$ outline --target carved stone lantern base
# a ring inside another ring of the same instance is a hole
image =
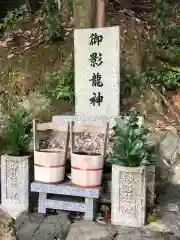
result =
[[[8,212],[9,215],[14,218],[18,217],[23,211],[28,211],[29,205],[29,163],[30,157],[28,156],[21,156],[23,157],[15,156],[4,155],[2,156],[1,157],[1,207],[4,211]]]
[[[146,167],[124,167],[117,165],[112,165],[112,191],[111,196],[112,200],[111,213],[111,218],[112,224],[125,226],[130,227],[135,227],[139,228],[145,226],[146,204]]]

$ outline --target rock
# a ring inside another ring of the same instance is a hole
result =
[[[163,140],[163,141],[160,142],[160,146],[159,148],[161,156],[166,162],[167,165],[172,166],[176,164],[177,157],[179,153],[180,147],[180,141],[178,133],[176,128],[172,126],[170,127],[169,127],[167,132]]]
[[[0,239],[5,240],[17,240],[17,236],[16,231],[15,222],[8,214],[4,212],[0,209]]]
[[[164,131],[160,131],[158,132],[154,132],[147,135],[147,137],[148,145],[153,149],[157,150],[157,148],[159,144],[164,138],[166,133]]]
[[[148,135],[148,142],[149,146],[153,148],[155,150],[156,154],[155,160],[156,162],[156,184],[161,186],[168,182],[175,184],[179,184],[180,182],[180,159],[179,155],[180,149],[180,138],[178,134],[178,132],[176,128],[172,126],[171,126],[169,127],[168,127],[166,132],[160,132],[152,133]]]
[[[136,99],[132,99],[132,110],[134,109],[142,116],[146,117],[150,114],[153,114],[157,112],[162,113],[164,112],[164,108],[162,103],[162,99],[160,98],[158,94],[156,94],[148,85],[145,90],[143,95],[140,95],[136,104],[134,104],[135,100]]]
[[[61,214],[55,215],[50,215],[46,217],[43,223],[42,222],[39,228],[34,235],[32,239],[33,240],[41,240],[39,239],[46,240],[65,240],[69,230],[70,226],[70,221],[67,214],[63,212],[59,213]]]
[[[178,240],[178,238],[170,233],[168,232],[163,232],[163,229],[151,229],[148,225],[141,229],[120,229],[117,235],[114,240],[157,240],[155,239],[162,240]]]
[[[46,218],[44,214],[34,213],[30,214],[26,213],[21,214],[21,215],[16,221],[16,225],[18,229],[18,240],[65,240],[69,230],[70,226],[70,221],[67,213],[61,212],[59,210],[59,214],[55,215],[48,215]]]
[[[115,235],[116,235],[116,228],[112,226],[102,225],[95,222],[89,221],[85,221],[81,220],[83,221],[79,221],[72,224],[66,240],[75,240],[73,239],[82,240],[113,240]]]
[[[134,232],[127,233],[123,233],[116,236],[115,239],[116,240],[139,240],[140,238],[140,234],[138,232],[134,231]]]
[[[164,229],[163,230],[167,232],[172,233],[174,236],[179,237],[180,237],[180,214],[179,212],[167,211],[162,211],[158,212],[158,219],[155,224],[157,227],[158,223],[160,225],[164,225]]]

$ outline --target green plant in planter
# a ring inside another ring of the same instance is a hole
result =
[[[22,107],[18,107],[18,108],[14,110],[12,114],[8,117],[6,125],[6,135],[5,137],[6,149],[9,155],[16,156],[23,156],[28,155],[29,149],[29,145],[32,139],[32,135],[31,131],[32,123],[31,118],[29,113],[26,109]]]
[[[108,163],[115,164],[128,167],[137,167],[143,165],[151,165],[150,153],[148,147],[146,139],[146,136],[148,132],[148,130],[138,124],[138,118],[136,113],[135,112],[131,112],[129,116],[123,119],[116,119],[116,124],[114,137],[113,135],[110,140],[113,143],[112,152],[108,158]]]

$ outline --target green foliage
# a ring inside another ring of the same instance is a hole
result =
[[[153,22],[154,22],[152,34],[150,41],[148,44],[148,50],[146,51],[147,59],[147,65],[145,71],[142,75],[142,79],[146,82],[144,83],[149,82],[157,86],[160,90],[165,89],[173,88],[177,87],[180,83],[180,64],[179,66],[180,57],[180,4],[178,3],[174,6],[166,0],[159,0],[156,6],[156,10],[153,16]]]
[[[147,72],[143,73],[141,76],[144,81],[155,85],[163,92],[166,89],[172,89],[178,85],[178,81],[180,84],[180,68],[173,68],[171,69],[166,68],[162,69],[152,69]]]
[[[29,12],[26,6],[27,5],[23,5],[18,9],[13,10],[15,11],[9,11],[3,21],[3,23],[0,23],[0,29],[3,30],[7,30],[12,28],[16,25],[23,20],[23,21],[29,17]]]
[[[148,132],[148,130],[138,124],[138,118],[136,113],[131,111],[130,115],[123,120],[121,119],[116,119],[115,135],[109,140],[113,143],[112,153],[109,157],[109,158],[108,162],[112,164],[117,164],[122,166],[131,167],[137,167],[141,165],[150,165],[151,163],[150,159],[150,155],[147,144],[146,136]]]
[[[137,79],[134,74],[129,71],[124,70],[126,69],[121,69],[121,89],[122,97],[125,98],[132,97],[138,94],[143,90],[144,82],[141,81],[144,81],[144,78]]]
[[[45,27],[47,32],[47,36],[51,39],[56,38],[61,36],[60,19],[60,12],[59,7],[57,1],[53,0],[54,1],[45,1],[44,8],[42,9],[41,18],[41,22]]]
[[[41,95],[43,95],[45,96],[52,101],[55,100],[64,100],[72,103],[73,101],[74,103],[74,75],[73,68],[71,67],[69,68],[65,68],[61,70],[52,72],[46,72],[45,75],[44,81],[44,85],[42,88],[41,86],[36,88],[37,92]]]
[[[74,14],[73,13],[73,0],[68,0],[68,7],[70,15]]]
[[[27,154],[29,149],[29,145],[32,139],[31,132],[31,120],[29,112],[27,111],[22,107],[18,107],[18,108],[14,110],[12,114],[8,117],[6,125],[6,134],[5,138],[6,144],[6,148],[8,152],[8,154],[10,154],[14,156],[23,156]]]

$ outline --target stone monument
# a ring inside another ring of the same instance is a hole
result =
[[[87,116],[109,116],[107,117],[119,116],[120,112],[120,43],[120,33],[118,25],[117,27],[96,28],[92,29],[76,29],[74,32],[75,63],[75,114],[77,115],[81,114]]]

